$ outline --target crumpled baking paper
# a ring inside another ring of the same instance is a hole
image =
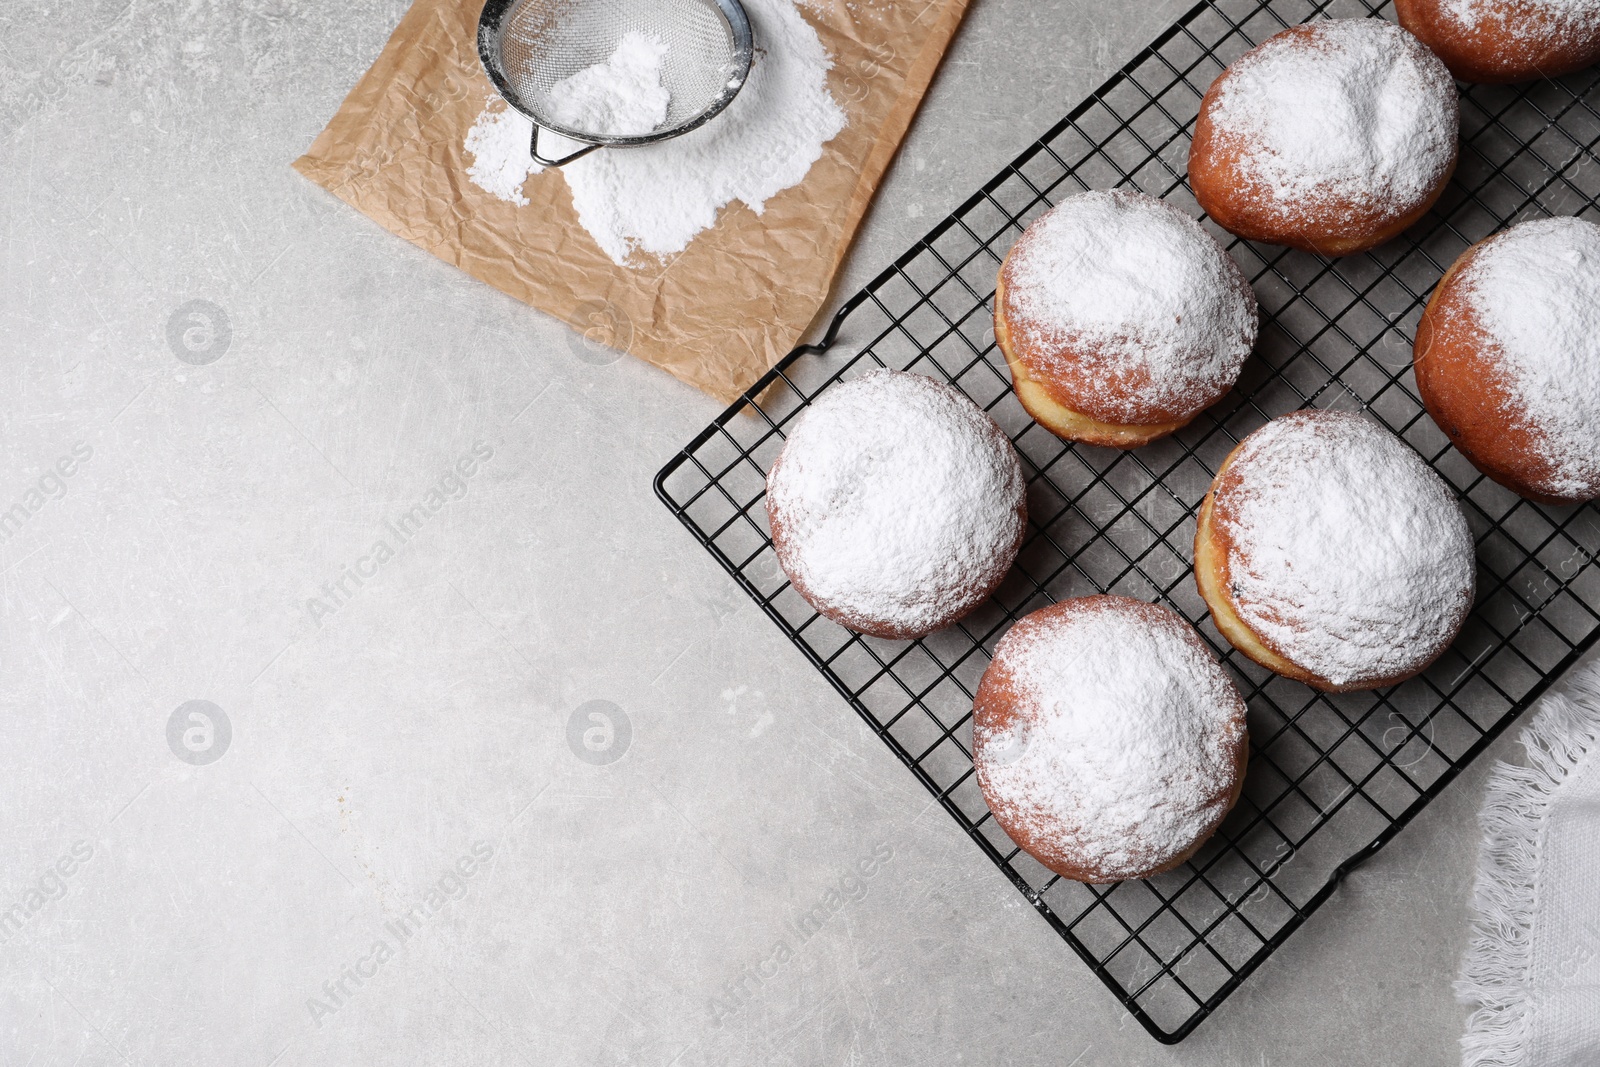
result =
[[[553,170],[535,174],[524,187],[527,207],[502,201],[470,182],[464,137],[495,93],[475,53],[479,0],[416,0],[377,59],[294,168],[396,234],[527,304],[550,313],[594,340],[645,359],[720,400],[732,401],[793,348],[820,311],[845,252],[967,6],[967,0],[807,0],[799,6],[834,61],[828,86],[849,120],[801,183],[768,200],[760,216],[736,200],[677,257],[619,267],[598,246],[577,219],[564,179]]]

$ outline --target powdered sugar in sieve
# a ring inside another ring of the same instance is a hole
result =
[[[692,131],[722,111],[743,86],[750,69],[754,45],[749,20],[739,0],[487,0],[479,20],[478,48],[485,70],[508,104],[533,122],[532,158],[544,166],[560,166],[602,147],[628,147],[655,143]],[[542,157],[537,143],[541,128],[584,146],[559,160]],[[587,89],[605,89],[591,75],[598,69],[615,72],[608,84],[634,87],[618,101],[609,101]]]

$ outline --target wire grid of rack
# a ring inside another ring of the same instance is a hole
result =
[[[663,468],[656,492],[921,781],[1155,1039],[1181,1041],[1330,896],[1347,871],[1382,847],[1600,635],[1600,516],[1593,507],[1554,509],[1525,502],[1476,473],[1421,409],[1409,367],[1413,329],[1432,286],[1461,251],[1511,222],[1555,213],[1595,218],[1600,182],[1600,72],[1516,87],[1464,87],[1461,164],[1439,206],[1407,235],[1369,254],[1336,260],[1235,240],[1204,220],[1251,276],[1263,312],[1261,339],[1236,391],[1173,438],[1127,453],[1063,443],[1032,422],[1017,404],[991,329],[997,266],[1023,228],[1060,198],[1086,188],[1136,187],[1202,216],[1184,182],[1189,134],[1203,91],[1226,64],[1276,31],[1311,18],[1393,14],[1364,0],[1205,0],[842,307],[821,343],[797,349]],[[1243,797],[1217,835],[1184,867],[1148,880],[1090,887],[1058,878],[1015,847],[987,812],[970,763],[972,695],[996,642],[1017,618],[1052,601],[1102,590],[1165,603],[1197,625],[1248,698],[1252,756]],[[1309,405],[1363,410],[1409,442],[1457,489],[1478,543],[1479,599],[1461,638],[1425,675],[1390,690],[1329,696],[1270,674],[1233,650],[1212,624],[1190,576],[1195,513],[1217,466],[1239,440],[1272,417]],[[818,616],[787,583],[773,555],[766,522],[763,480],[791,422],[822,389],[882,365],[952,381],[985,408],[1013,438],[1029,476],[1030,530],[1014,571],[990,602],[958,625],[918,642],[888,642],[853,634]]]

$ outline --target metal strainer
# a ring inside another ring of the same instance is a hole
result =
[[[479,19],[478,50],[486,72],[508,104],[533,122],[532,157],[543,166],[561,166],[602,147],[627,147],[658,143],[697,128],[722,111],[742,88],[751,67],[753,44],[749,20],[739,0],[487,0]],[[666,46],[661,80],[671,95],[667,117],[659,127],[644,135],[618,136],[571,128],[553,118],[549,95],[551,86],[589,67],[607,61],[627,32],[650,34]],[[559,159],[546,158],[538,150],[541,129],[586,146]]]

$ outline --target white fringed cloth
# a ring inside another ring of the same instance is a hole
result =
[[[1492,774],[1481,819],[1483,840],[1474,898],[1475,917],[1456,993],[1464,1002],[1476,1005],[1461,1043],[1466,1067],[1593,1067],[1600,1064],[1600,666],[1589,666],[1568,679],[1563,694],[1546,697],[1520,739],[1528,754],[1525,767],[1500,763]]]

